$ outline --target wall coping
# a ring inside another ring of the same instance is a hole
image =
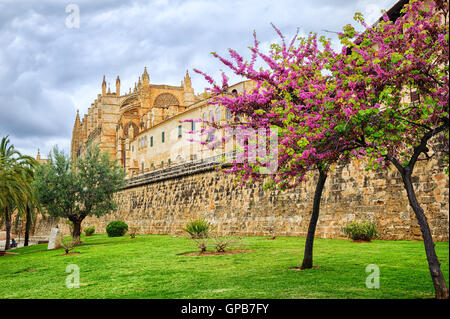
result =
[[[222,160],[224,156],[229,155],[233,160],[237,154],[234,151],[229,153],[224,153],[198,160],[183,163],[165,168],[159,169],[149,172],[127,179],[125,186],[121,189],[126,189],[157,182],[189,175],[191,175],[213,170],[220,166],[227,166]]]

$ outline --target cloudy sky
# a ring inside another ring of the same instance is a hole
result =
[[[44,156],[55,144],[69,152],[72,128],[77,108],[83,114],[101,91],[101,82],[104,74],[111,85],[111,90],[115,92],[115,77],[120,75],[123,93],[129,90],[147,65],[151,83],[179,85],[186,71],[190,71],[196,93],[202,92],[207,84],[200,76],[191,71],[198,68],[218,78],[222,65],[209,54],[214,51],[225,56],[227,48],[232,48],[249,56],[247,47],[252,44],[252,33],[254,29],[264,49],[278,39],[269,23],[274,23],[288,37],[292,37],[298,27],[301,35],[312,31],[336,39],[336,34],[324,30],[339,32],[344,24],[351,23],[354,12],[362,12],[371,23],[380,16],[380,10],[390,8],[397,0],[184,0],[127,1],[109,0],[64,1],[60,0],[0,0],[0,138],[8,134],[12,143],[23,153],[35,156],[39,148]],[[79,9],[79,28],[73,18],[75,12],[71,3]]]

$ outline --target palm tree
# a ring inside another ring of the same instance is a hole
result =
[[[31,227],[31,226],[35,224],[37,216],[37,213],[41,213],[43,216],[42,209],[42,208],[39,202],[36,192],[36,190],[33,184],[35,171],[33,169],[32,174],[32,178],[29,182],[31,183],[32,187],[32,191],[31,195],[32,196],[27,199],[27,204],[25,218],[26,222],[25,227],[25,231],[24,246],[28,246]]]
[[[22,222],[25,218],[24,246],[29,246],[29,240],[31,228],[35,225],[37,218],[38,213],[42,213],[40,214],[43,215],[42,208],[38,200],[33,184],[32,183],[33,192],[31,197],[27,199],[26,208],[25,212],[19,210],[15,220],[15,230],[18,229],[22,230],[22,226],[23,226]],[[33,183],[33,179],[28,182]],[[14,209],[11,210],[14,211]],[[33,173],[34,175],[34,170]],[[0,218],[1,220],[1,215]],[[1,222],[0,225],[1,227]]]
[[[0,213],[3,211],[6,230],[6,241],[5,250],[10,248],[11,214],[16,206],[19,212],[25,212],[27,207],[28,199],[33,197],[33,193],[31,185],[31,181],[33,177],[33,169],[36,165],[36,161],[32,157],[23,155],[18,151],[10,143],[8,136],[2,138],[0,145]]]

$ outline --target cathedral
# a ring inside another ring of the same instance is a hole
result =
[[[103,76],[102,91],[83,117],[77,112],[73,129],[71,145],[71,158],[75,160],[84,154],[89,145],[98,145],[102,152],[109,152],[111,157],[117,159],[120,164],[126,171],[129,177],[138,174],[167,167],[179,163],[205,158],[221,152],[221,150],[213,150],[202,147],[196,143],[188,142],[190,136],[187,132],[196,130],[201,123],[182,122],[189,119],[196,119],[220,121],[231,121],[231,115],[221,106],[211,106],[206,103],[207,94],[195,94],[188,71],[179,86],[151,84],[146,67],[134,87],[134,89],[121,95],[120,78],[116,77],[116,92],[112,93],[106,85],[106,80]],[[251,90],[255,85],[249,81],[244,81],[230,87],[230,92],[241,92],[245,90]]]

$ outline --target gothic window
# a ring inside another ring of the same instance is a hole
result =
[[[177,98],[173,95],[169,93],[163,93],[159,95],[155,99],[153,107],[159,107],[159,108],[171,106],[175,105],[178,106],[179,104],[179,102]]]
[[[179,138],[182,137],[182,125],[179,125],[178,128],[178,136]]]
[[[131,128],[132,126],[134,131],[135,137],[139,132],[139,128],[136,124],[132,122],[128,122],[124,127],[123,132],[125,137],[128,137],[129,133],[130,126]]]
[[[210,109],[209,115],[210,121],[213,122],[214,116],[214,112],[211,110]]]

